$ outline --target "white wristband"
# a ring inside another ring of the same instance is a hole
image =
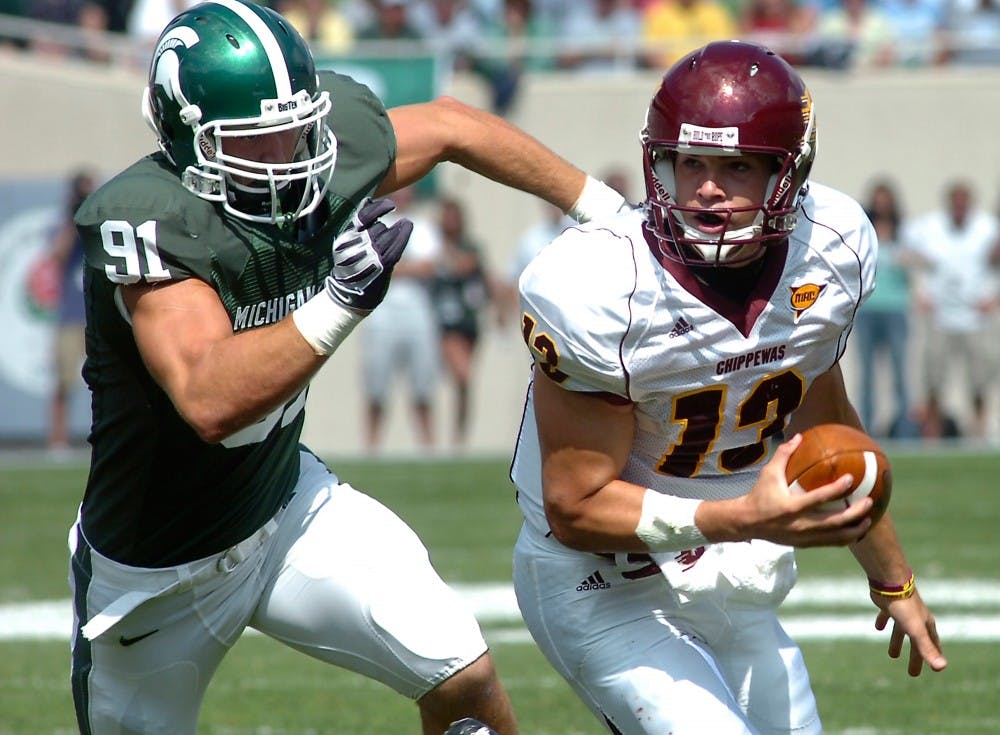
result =
[[[647,488],[644,495],[641,517],[636,530],[636,536],[645,543],[651,551],[680,551],[707,544],[707,540],[695,523],[695,513],[702,500],[682,498],[661,493]]]
[[[295,310],[292,314],[293,321],[305,340],[309,343],[317,355],[327,356],[333,353],[352,330],[363,319],[364,315],[346,308],[338,304],[323,290],[316,294]]]
[[[566,213],[580,224],[596,218],[612,215],[620,211],[627,203],[623,196],[603,182],[588,175],[584,186],[577,200]]]

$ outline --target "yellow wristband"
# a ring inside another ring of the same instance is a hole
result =
[[[915,594],[915,579],[912,571],[907,580],[901,585],[890,585],[868,578],[870,590],[877,595],[890,599],[907,599]]]

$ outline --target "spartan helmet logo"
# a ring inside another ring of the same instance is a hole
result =
[[[170,136],[165,128],[162,112],[156,109],[152,99],[152,87],[157,86],[162,87],[164,95],[178,107],[178,114],[181,122],[193,129],[201,122],[202,112],[198,106],[190,103],[182,90],[179,73],[180,61],[176,48],[190,48],[198,44],[200,39],[195,29],[188,26],[178,26],[165,33],[154,52],[150,79],[143,96],[143,116],[157,134],[161,148],[168,157],[176,163],[168,142]],[[203,153],[208,157],[214,157],[215,151],[211,144],[202,144]]]

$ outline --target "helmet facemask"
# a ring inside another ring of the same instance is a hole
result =
[[[221,119],[194,126],[194,145],[197,163],[183,171],[182,180],[185,187],[207,200],[221,202],[226,210],[235,216],[257,222],[275,222],[298,219],[314,211],[323,199],[331,180],[337,152],[336,140],[325,121],[332,105],[327,92],[320,93],[314,102],[303,89],[290,101],[263,100],[260,118]],[[241,157],[227,153],[227,142],[283,133],[287,131],[299,131],[291,161],[270,162]]]
[[[668,71],[650,106],[641,138],[647,194],[647,226],[665,257],[692,266],[731,266],[744,264],[760,258],[768,246],[785,242],[797,223],[797,211],[807,191],[807,180],[815,154],[815,121],[812,98],[798,74],[775,53],[754,44],[735,41],[712,43],[688,55]],[[707,208],[687,206],[678,199],[674,164],[679,155],[731,157],[759,154],[773,160],[773,169],[759,201],[751,206]],[[710,213],[714,232],[705,232],[684,219]],[[741,220],[738,228],[728,226],[735,219]],[[754,213],[748,224],[746,213]]]
[[[644,147],[651,193],[647,198],[646,209],[660,244],[661,251],[666,257],[696,266],[729,266],[742,265],[760,257],[764,251],[762,246],[784,241],[797,222],[796,211],[801,198],[800,193],[793,197],[786,191],[781,195],[779,183],[794,178],[795,163],[790,155],[767,151],[710,148],[706,146],[676,146],[647,143]],[[707,208],[688,206],[678,203],[674,164],[678,152],[699,156],[738,156],[751,153],[764,153],[774,158],[774,170],[765,188],[765,200],[757,204],[738,207],[719,207]],[[686,220],[685,215],[706,215],[719,218],[722,229],[718,235],[704,232]],[[755,214],[750,224],[734,228],[729,225],[734,218],[743,219],[742,214],[751,212]]]

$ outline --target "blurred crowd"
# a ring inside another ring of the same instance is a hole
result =
[[[905,440],[964,439],[993,442],[1000,438],[1000,201],[994,209],[971,179],[957,178],[940,183],[939,205],[920,212],[907,212],[895,181],[885,173],[869,179],[862,202],[879,238],[878,278],[874,292],[857,314],[846,360],[852,365],[851,397],[866,428],[875,437]],[[415,198],[412,189],[395,196],[399,211],[415,221],[414,234],[382,306],[363,324],[363,374],[367,398],[365,422],[366,449],[377,453],[382,447],[386,408],[392,390],[405,381],[413,434],[423,449],[462,448],[469,438],[478,352],[482,335],[490,329],[518,329],[517,281],[525,266],[572,221],[556,208],[542,202],[534,221],[526,223],[506,263],[494,263],[474,230],[474,214],[450,197]],[[625,166],[599,172],[604,180],[633,202],[643,197],[629,187]],[[437,422],[441,384],[453,392],[449,417]],[[437,437],[434,426],[447,425],[448,437]]]
[[[964,437],[976,440],[996,440],[997,434],[995,403],[1000,362],[997,337],[1000,320],[1000,207],[993,211],[970,179],[955,179],[942,184],[939,206],[927,212],[907,213],[891,177],[881,176],[871,180],[864,205],[880,240],[876,289],[857,315],[850,350],[860,370],[859,394],[853,398],[866,428],[872,435],[903,439],[947,439]]]
[[[265,3],[287,16],[319,53],[345,53],[363,42],[404,42],[448,56],[457,68],[470,69],[491,78],[501,99],[523,69],[612,70],[665,67],[686,51],[714,39],[741,37],[764,42],[798,65],[838,68],[948,64],[1000,64],[1000,0],[269,0]],[[8,45],[55,54],[77,54],[99,62],[112,60],[113,54],[99,39],[127,40],[135,45],[137,62],[169,18],[195,0],[0,0],[0,21],[21,18],[78,29],[78,41],[49,32],[18,37],[5,33]]]
[[[713,38],[745,37],[765,42],[796,65],[833,68],[1000,64],[1000,0],[270,0],[322,54],[352,54],[363,44],[393,44],[397,53],[431,52],[445,55],[454,68],[475,72],[491,85],[494,110],[503,114],[515,99],[522,72],[534,70],[576,70],[582,73],[664,68],[685,51]],[[998,212],[983,206],[971,181],[952,181],[942,191],[939,211],[906,214],[890,178],[873,179],[866,204],[881,241],[878,288],[858,316],[851,350],[861,371],[857,405],[867,428],[875,435],[909,438],[995,437],[997,430],[990,408],[1000,361],[997,333],[1000,310]],[[525,263],[568,224],[560,211],[546,208],[525,232],[508,265],[491,269],[472,231],[472,215],[454,200],[421,202],[418,233],[381,312],[386,320],[370,319],[368,343],[392,344],[398,358],[380,363],[408,376],[415,434],[422,446],[465,445],[469,433],[472,387],[481,331],[492,323],[516,328],[516,279]],[[196,0],[0,0],[0,43],[13,51],[145,66],[151,44],[170,17]],[[396,375],[366,368],[365,446],[377,452],[383,441],[386,405]],[[434,436],[434,402],[441,379],[454,388],[448,440]],[[65,443],[62,398],[57,394],[53,407],[53,446]],[[606,181],[625,192],[620,172],[606,172]],[[404,196],[398,209],[408,212]]]

